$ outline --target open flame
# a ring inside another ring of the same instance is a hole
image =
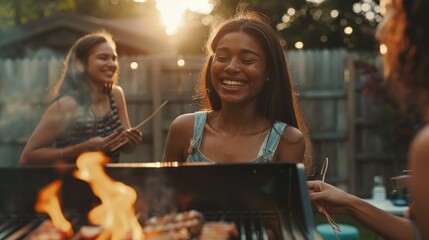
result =
[[[101,204],[90,211],[88,216],[90,221],[94,224],[103,226],[103,231],[97,239],[122,239],[130,237],[133,239],[143,239],[143,232],[141,227],[136,218],[135,213],[134,204],[137,199],[137,195],[134,189],[120,182],[112,180],[104,171],[103,164],[108,162],[108,158],[100,152],[88,152],[80,155],[76,163],[78,170],[74,171],[74,176],[89,183],[94,194],[101,199]]]
[[[59,180],[56,180],[45,187],[39,192],[38,199],[34,209],[38,212],[46,213],[50,216],[51,220],[55,227],[65,233],[69,237],[73,235],[73,232],[71,224],[64,216],[61,210],[60,203],[58,197],[58,192],[63,183]]]

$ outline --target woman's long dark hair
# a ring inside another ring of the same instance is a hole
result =
[[[403,91],[405,98],[410,92],[422,91],[429,92],[429,82],[428,78],[429,74],[429,15],[426,11],[429,7],[429,1],[425,0],[394,0],[386,8],[390,8],[389,12],[389,19],[379,26],[377,34],[379,42],[387,47],[387,51],[383,58],[383,64],[386,80],[390,83],[394,84],[399,89]]]
[[[286,59],[277,34],[269,24],[268,19],[263,15],[253,12],[243,12],[220,24],[211,34],[205,49],[208,56],[202,71],[200,80],[196,90],[196,94],[195,99],[199,100],[201,109],[206,110],[221,110],[222,107],[220,98],[212,85],[210,72],[213,55],[219,40],[228,33],[237,32],[243,32],[255,38],[265,52],[267,61],[267,74],[270,81],[265,81],[264,87],[258,97],[257,104],[257,110],[260,115],[269,119],[273,125],[277,120],[286,123],[299,129],[305,134],[306,144],[306,151],[305,162],[306,166],[310,166],[312,159],[311,146],[308,134],[307,126],[299,106]]]
[[[64,64],[63,71],[53,90],[53,94],[54,100],[67,95],[75,97],[79,104],[83,106],[87,106],[91,103],[89,89],[85,81],[86,68],[88,63],[89,56],[93,48],[102,43],[109,43],[116,52],[116,45],[113,40],[111,35],[105,30],[89,34],[88,34],[78,39],[71,47],[65,59]],[[113,84],[109,84],[105,86],[105,92],[109,94],[112,89],[114,84],[117,84],[118,80],[118,74],[119,70],[117,69],[113,77]]]

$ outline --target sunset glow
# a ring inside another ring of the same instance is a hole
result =
[[[160,13],[162,24],[165,26],[167,35],[173,35],[181,25],[183,21],[183,16],[186,10],[202,14],[210,14],[214,6],[213,0],[155,0],[157,9]],[[139,0],[133,0],[136,2],[143,2],[145,1]]]

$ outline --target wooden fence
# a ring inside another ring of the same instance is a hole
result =
[[[354,72],[353,55],[341,49],[336,50],[304,51],[291,51],[287,53],[290,67],[299,95],[299,99],[309,126],[316,163],[327,157],[331,160],[327,180],[334,184],[362,195],[368,194],[372,176],[356,176],[363,168],[356,168],[356,131],[361,131],[356,126],[356,102],[359,95],[355,88],[358,77]],[[197,106],[191,101],[204,58],[200,56],[185,56],[185,66],[178,66],[177,58],[169,56],[145,56],[143,57],[120,57],[120,84],[125,91],[131,124],[136,124],[147,116],[167,98],[169,102],[156,117],[142,128],[144,135],[143,143],[135,152],[129,155],[122,154],[121,162],[140,162],[161,161],[165,139],[170,122],[180,114],[197,110]],[[24,145],[39,121],[42,114],[45,109],[51,86],[60,75],[63,58],[35,58],[33,59],[0,59],[0,166],[17,166],[19,157]],[[131,63],[138,67],[131,69]],[[355,182],[364,181],[364,185]],[[366,168],[376,169],[370,165]],[[372,169],[368,174],[375,173]]]

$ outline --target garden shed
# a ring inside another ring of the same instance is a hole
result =
[[[103,29],[111,33],[116,41],[119,55],[148,55],[162,52],[166,49],[167,43],[167,38],[163,29],[154,24],[151,24],[148,19],[137,18],[133,19],[102,19],[70,12],[61,12],[48,17],[39,19],[17,27],[0,31],[0,58],[19,58],[41,56],[64,55],[72,44],[80,37],[86,34]]]

